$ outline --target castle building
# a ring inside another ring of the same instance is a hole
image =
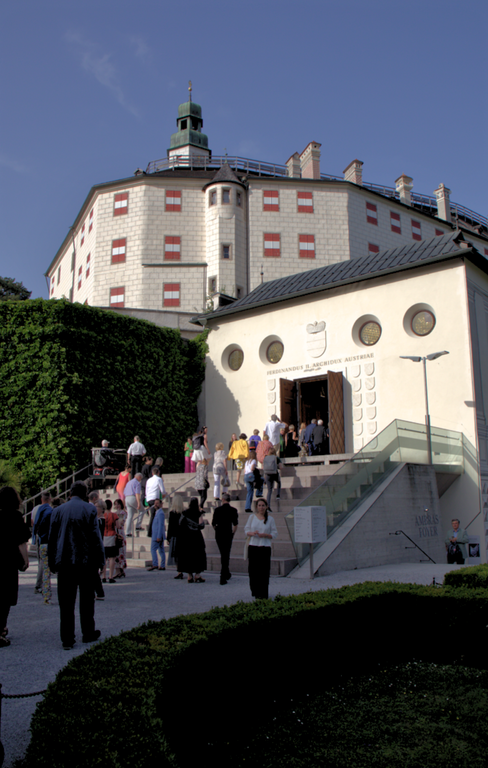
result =
[[[205,387],[205,423],[209,425],[209,445],[232,433],[262,431],[272,414],[297,428],[313,418],[322,419],[330,431],[330,453],[338,460],[355,455],[349,464],[331,478],[332,488],[327,500],[307,503],[327,505],[328,525],[343,524],[323,547],[323,572],[419,559],[423,554],[404,552],[407,544],[392,536],[398,528],[438,563],[446,560],[444,537],[457,517],[470,536],[470,564],[488,561],[488,260],[460,230],[356,259],[268,281],[230,305],[196,317],[193,321],[210,330]],[[355,503],[354,513],[348,516],[345,504]],[[426,429],[426,412],[430,417],[431,430]],[[431,451],[426,434],[431,434]]]
[[[321,144],[312,140],[300,155],[295,151],[284,165],[232,157],[213,157],[203,130],[202,109],[190,97],[188,101],[178,107],[177,127],[164,160],[150,162],[145,171],[138,169],[131,177],[92,186],[73,224],[47,270],[50,298],[62,298],[110,309],[181,330],[188,337],[196,332],[189,319],[197,313],[244,297],[262,282],[376,254],[383,250],[449,234],[456,228],[469,233],[470,240],[481,253],[488,256],[488,219],[450,201],[450,190],[441,183],[433,197],[412,192],[413,180],[404,174],[398,177],[393,188],[362,182],[362,162],[356,159],[347,166],[342,177],[326,174],[320,171]]]

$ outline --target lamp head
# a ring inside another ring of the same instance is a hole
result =
[[[408,359],[414,362],[420,362],[422,359],[422,357],[418,356],[400,356],[401,359]]]
[[[426,356],[426,359],[430,361],[437,359],[442,356],[445,355],[449,354],[449,352],[444,350],[444,351],[437,352]]]

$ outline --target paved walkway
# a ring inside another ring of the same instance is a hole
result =
[[[105,601],[96,601],[96,627],[102,631],[102,639],[150,620],[159,620],[182,614],[203,612],[213,607],[251,600],[247,575],[235,575],[226,586],[220,586],[218,573],[205,573],[205,584],[189,584],[184,580],[174,580],[175,570],[147,572],[139,569],[129,569],[126,580],[118,580],[116,585],[105,584]],[[37,566],[34,560],[26,574],[20,574],[20,591],[18,605],[11,609],[8,623],[11,646],[0,650],[0,680],[4,694],[27,693],[45,689],[71,658],[82,653],[88,646],[81,644],[81,633],[77,622],[78,642],[71,651],[63,651],[59,636],[59,609],[57,605],[44,606],[41,595],[33,593]],[[296,594],[369,581],[390,581],[430,584],[434,578],[441,584],[445,573],[457,566],[412,563],[341,572],[309,582],[272,577],[270,584],[270,596]],[[11,768],[15,760],[23,756],[29,740],[29,724],[36,704],[42,696],[32,698],[2,700],[1,738],[6,752],[4,768]],[[54,580],[53,600],[57,600]]]

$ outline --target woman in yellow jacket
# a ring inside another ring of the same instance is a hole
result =
[[[240,479],[241,471],[243,470],[245,462],[249,455],[249,448],[246,434],[242,433],[239,437],[240,438],[232,443],[228,456],[228,459],[234,459],[237,470],[236,487],[240,487]]]

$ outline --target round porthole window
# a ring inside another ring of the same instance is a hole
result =
[[[228,359],[228,363],[229,367],[232,371],[237,371],[241,368],[243,361],[244,356],[242,350],[238,349],[234,349],[229,355]]]
[[[370,321],[361,326],[359,333],[360,340],[364,345],[371,346],[376,344],[380,338],[382,331],[381,327],[378,322]]]
[[[431,333],[435,326],[435,318],[432,312],[425,310],[417,312],[412,318],[411,325],[412,330],[416,336],[425,336]]]
[[[278,341],[274,341],[267,347],[266,356],[267,360],[271,363],[275,364],[279,362],[283,356],[284,348],[282,342]]]

